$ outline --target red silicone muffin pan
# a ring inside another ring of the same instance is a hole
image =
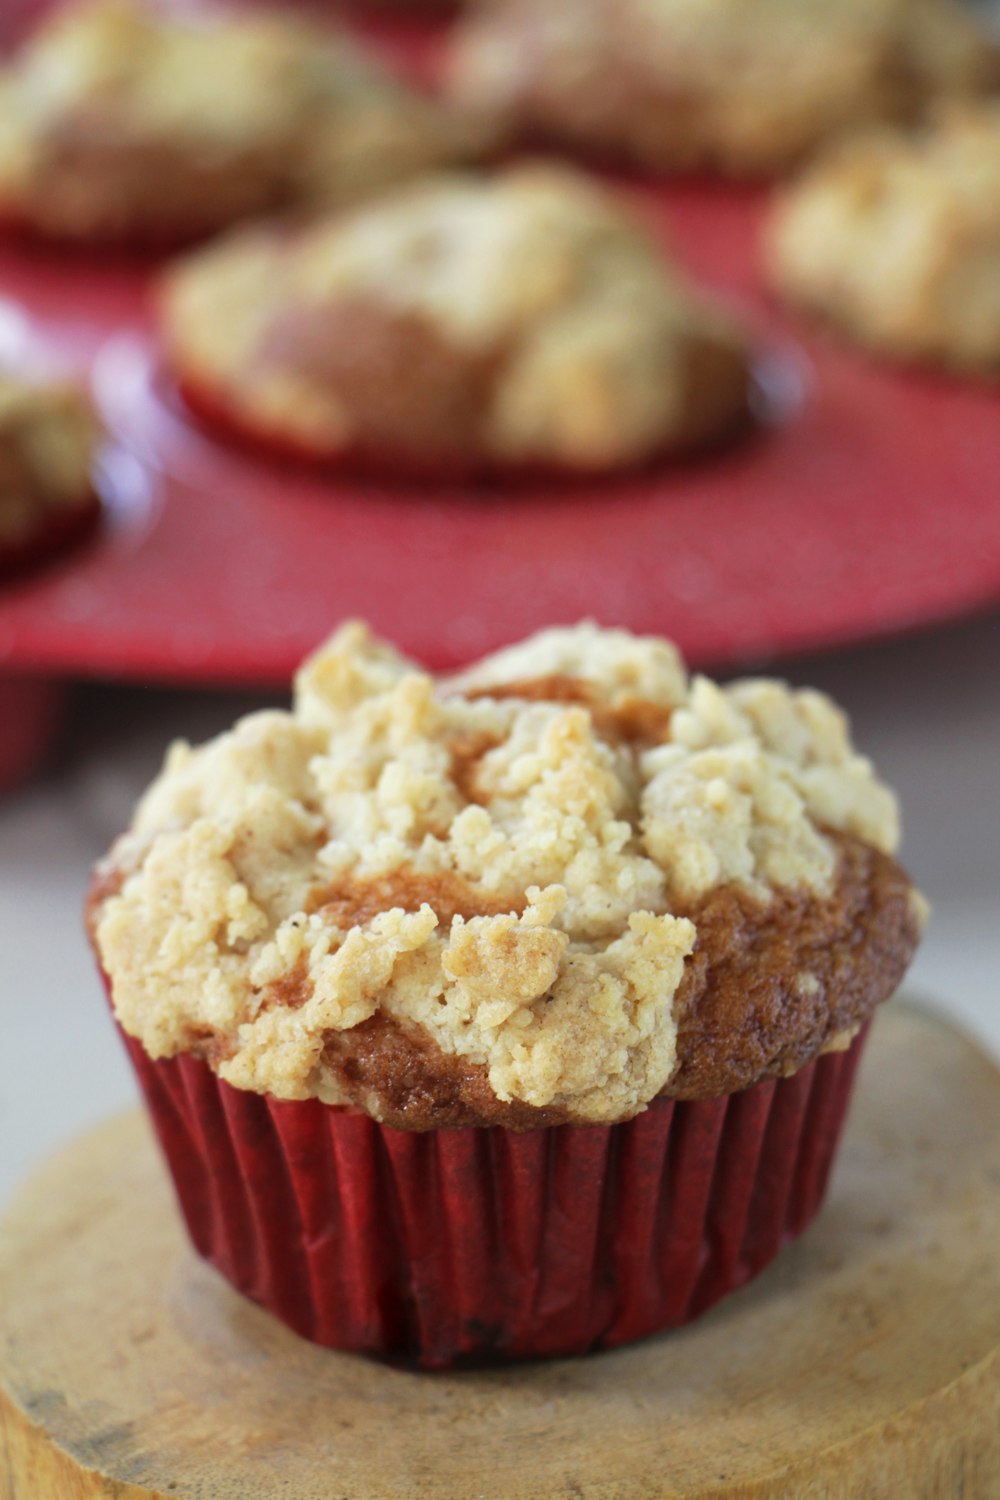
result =
[[[692,182],[654,188],[621,181],[691,270],[744,314],[759,335],[762,420],[755,435],[713,454],[606,481],[403,485],[334,477],[244,449],[198,425],[163,377],[151,332],[148,262],[76,256],[10,239],[0,246],[0,289],[10,312],[29,319],[31,338],[86,365],[113,441],[103,473],[108,514],[100,535],[74,556],[0,590],[0,662],[19,672],[241,685],[283,685],[301,656],[342,618],[359,613],[429,665],[447,667],[550,623],[593,616],[605,623],[670,634],[695,662],[732,666],[912,627],[987,606],[1000,598],[1000,391],[872,361],[784,315],[761,290],[756,250],[766,191]]]

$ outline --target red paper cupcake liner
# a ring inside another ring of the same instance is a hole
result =
[[[335,479],[421,485],[463,485],[517,487],[540,483],[568,489],[581,483],[653,472],[666,465],[673,471],[683,465],[697,465],[740,441],[750,441],[763,435],[764,425],[756,419],[751,392],[756,386],[748,387],[746,407],[715,433],[697,441],[677,443],[634,463],[615,466],[604,474],[566,462],[502,462],[479,455],[396,453],[382,446],[324,446],[243,414],[225,391],[168,364],[164,372],[178,409],[197,423],[206,434],[232,447],[294,471],[313,471]]]
[[[519,1134],[493,1127],[408,1134],[316,1101],[285,1102],[233,1089],[192,1056],[152,1062],[135,1039],[126,1040],[194,1245],[233,1285],[299,1333],[320,1344],[440,1369],[475,1363],[584,1354],[685,1323],[763,1270],[785,1243],[803,1232],[821,1205],[864,1039],[862,1032],[848,1051],[822,1056],[790,1079],[766,1082],[723,1099],[689,1102],[658,1100],[636,1120],[613,1126],[557,1127]]]

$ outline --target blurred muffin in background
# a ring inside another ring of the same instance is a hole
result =
[[[766,235],[765,254],[770,280],[780,295],[827,320],[851,338],[889,356],[947,366],[962,371],[1000,377],[1000,102],[949,111],[935,124],[918,132],[888,131],[847,142],[816,162],[779,200]]]
[[[596,474],[642,463],[665,451],[689,448],[732,430],[746,410],[749,377],[747,339],[734,322],[694,293],[651,237],[615,199],[572,170],[532,164],[489,179],[455,175],[416,184],[355,213],[327,218],[292,236],[245,231],[182,262],[168,275],[162,302],[167,357],[195,407],[293,452],[377,469],[459,474],[525,468]]]
[[[997,46],[979,23],[958,0],[487,0],[458,28],[449,65],[451,95],[490,112],[514,134],[607,155],[651,171],[709,170],[738,176],[782,172],[828,139],[862,123],[918,117],[932,100],[979,94],[1000,81]]]
[[[31,382],[0,372],[0,580],[7,580],[43,559],[83,539],[96,524],[101,506],[94,488],[93,472],[98,436],[98,424],[84,392],[67,382]]]
[[[465,157],[472,142],[448,110],[390,75],[339,32],[287,15],[247,10],[236,16],[209,11],[167,17],[143,0],[79,0],[45,22],[0,77],[0,220],[67,241],[150,245],[177,244],[215,232],[242,218],[315,197],[322,203],[351,201],[419,170]]]

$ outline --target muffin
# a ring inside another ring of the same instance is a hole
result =
[[[685,1321],[756,1273],[818,1209],[868,1021],[901,979],[918,939],[924,907],[893,855],[898,833],[895,799],[851,745],[844,717],[824,695],[757,679],[722,687],[687,673],[670,643],[588,625],[547,631],[451,677],[435,680],[355,623],[342,628],[299,672],[292,712],[260,712],[199,750],[179,744],[95,877],[88,914],[93,941],[196,1246],[239,1288],[315,1341],[440,1368],[467,1361],[585,1353]]]
[[[67,241],[155,246],[183,242],[218,231],[247,216],[302,202],[325,204],[353,201],[413,173],[462,157],[472,148],[463,126],[445,109],[387,74],[340,33],[285,14],[247,10],[231,16],[221,11],[169,16],[142,0],[80,0],[46,20],[0,78],[0,216],[12,224]]]
[[[29,381],[0,373],[0,581],[11,579],[35,564],[82,540],[95,526],[101,511],[93,476],[98,434],[96,419],[85,395],[75,385],[59,382]]]
[[[664,453],[691,448],[732,431],[746,414],[750,365],[746,338],[734,320],[694,294],[654,240],[618,202],[586,179],[565,169],[524,165],[493,178],[451,176],[413,185],[349,215],[328,217],[291,236],[258,229],[232,237],[176,265],[166,280],[161,305],[166,359],[195,410],[245,435],[312,459],[383,471],[461,475],[522,469],[594,474],[634,466]]]
[[[770,280],[780,297],[820,317],[854,341],[884,355],[995,378],[1000,375],[1000,102],[953,110],[920,133],[887,132],[846,143],[818,161],[778,201],[767,230],[765,252]]]
[[[931,100],[979,94],[999,79],[996,44],[958,0],[582,0],[491,0],[460,25],[449,65],[452,96],[491,111],[514,133],[610,156],[651,171],[706,170],[740,176],[781,172],[830,138],[873,120],[908,118],[922,112]]]

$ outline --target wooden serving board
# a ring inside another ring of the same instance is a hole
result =
[[[811,1231],[755,1283],[688,1329],[592,1359],[448,1376],[418,1375],[311,1347],[234,1293],[188,1251],[149,1132],[138,1114],[114,1120],[73,1144],[30,1183],[0,1229],[0,1495],[5,1500],[537,1500],[937,1500],[1000,1498],[1000,1075],[968,1041],[925,1016],[896,1009],[877,1023],[829,1204]]]

